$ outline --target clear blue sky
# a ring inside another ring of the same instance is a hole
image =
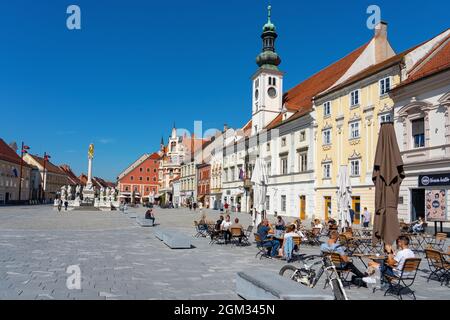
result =
[[[194,120],[203,120],[203,128],[222,128],[224,123],[241,127],[251,115],[251,88],[250,77],[256,70],[255,58],[261,48],[260,32],[266,18],[267,0],[192,0],[188,1],[106,0],[16,0],[0,2],[0,136],[8,142],[23,140],[32,147],[32,153],[50,153],[55,164],[69,163],[78,174],[86,170],[86,154],[89,143],[96,143],[94,174],[111,179],[143,153],[159,149],[161,134],[167,140],[172,124],[192,130]],[[389,22],[388,35],[395,50],[399,52],[430,38],[448,28],[450,7],[448,1],[367,1],[361,0],[323,1],[272,0],[274,22],[278,29],[277,50],[283,61],[280,67],[285,73],[285,91],[372,38],[372,31],[366,28],[366,8],[371,4],[380,5],[383,19]],[[66,8],[71,4],[79,4],[82,14],[82,31],[69,31],[66,27]]]

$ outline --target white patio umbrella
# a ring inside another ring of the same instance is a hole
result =
[[[351,188],[350,179],[348,173],[347,167],[348,166],[344,165],[340,167],[339,172],[338,189],[337,193],[338,211],[339,226],[341,230],[346,227],[351,226],[351,219],[349,210],[349,206],[351,201],[351,192],[352,192]]]
[[[255,165],[251,179],[251,181],[254,185],[253,189],[254,197],[254,208],[253,225],[256,226],[262,221],[262,213],[265,209],[265,205],[267,189],[268,179],[266,168],[263,160],[257,157]]]

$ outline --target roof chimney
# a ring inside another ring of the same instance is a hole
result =
[[[388,24],[384,21],[380,21],[375,27],[374,32],[374,40],[375,60],[375,64],[379,63],[387,59],[392,56],[392,49],[391,49],[387,39],[387,28]]]

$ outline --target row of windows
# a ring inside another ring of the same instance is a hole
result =
[[[306,132],[305,130],[301,130],[299,134],[299,140],[300,142],[304,142],[306,139]],[[281,140],[281,147],[285,147],[287,145],[287,141],[286,137],[282,137]],[[271,144],[272,143],[268,142],[266,144],[266,151],[270,152],[269,151],[271,150]]]
[[[145,192],[149,193],[150,191],[150,190],[154,193],[156,193],[156,188],[154,187],[145,187]],[[124,188],[125,192],[130,192],[130,188],[132,187],[129,186],[125,186]],[[134,186],[133,189],[134,192],[139,192],[139,186]]]
[[[308,158],[307,151],[300,151],[302,152],[297,152],[298,170],[298,172],[304,172],[308,170]],[[286,155],[280,158],[280,170],[279,174],[288,174],[288,156]],[[271,164],[267,166],[267,170],[270,175],[271,169],[271,165]]]
[[[424,119],[422,118],[411,121],[411,133],[410,133],[414,148],[420,148],[425,146],[425,140]],[[360,122],[356,121],[349,124],[349,139],[356,139],[361,137]],[[331,134],[332,130],[330,129],[326,129],[322,131],[322,141],[323,145],[330,145],[332,142]],[[380,117],[380,123],[386,122],[390,122],[391,118],[390,114],[385,114]]]
[[[350,160],[350,176],[355,177],[360,176],[360,159],[353,159],[355,160]],[[323,178],[326,179],[330,179],[331,177],[331,163],[326,163],[324,164],[323,165]]]
[[[269,75],[268,80],[268,85],[271,86],[276,86],[277,82],[277,78],[275,77],[270,77]],[[255,89],[258,89],[259,87],[259,79],[260,78],[256,79],[254,83]]]
[[[151,172],[151,168],[146,168],[146,172],[149,173]],[[144,168],[141,167],[139,170],[141,173],[144,171]],[[154,167],[153,172],[156,173],[157,171],[156,167],[155,169]]]
[[[140,181],[144,181],[144,177],[140,176],[142,177],[138,177],[139,182]],[[130,176],[130,180],[133,181],[134,181],[134,176]],[[150,181],[150,177],[146,177],[146,181],[148,182]],[[156,177],[154,177],[153,176],[152,181],[155,181],[153,182],[157,181]]]
[[[349,139],[356,139],[361,137],[360,123],[359,121],[349,122]],[[330,129],[326,129],[322,131],[322,144],[325,145],[330,145],[332,142],[332,130]],[[391,121],[391,115],[389,114],[384,114],[380,116],[380,123],[389,122]]]
[[[386,95],[391,89],[391,81],[390,77],[382,78],[379,82],[379,92],[380,96]],[[358,89],[351,92],[350,91],[349,97],[350,103],[350,107],[354,107],[360,104],[360,89]],[[332,102],[328,101],[323,104],[323,114],[325,117],[330,116],[332,111],[331,108],[331,103]]]

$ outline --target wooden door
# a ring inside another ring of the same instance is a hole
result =
[[[331,215],[331,196],[325,196],[324,199],[324,214],[325,220],[328,220]]]
[[[300,218],[301,220],[305,220],[306,218],[306,197],[304,196],[300,196]]]
[[[359,196],[355,196],[353,197],[352,198],[352,208],[354,211],[355,212],[354,221],[353,223],[358,225],[359,224],[360,224],[361,215],[360,198]]]

